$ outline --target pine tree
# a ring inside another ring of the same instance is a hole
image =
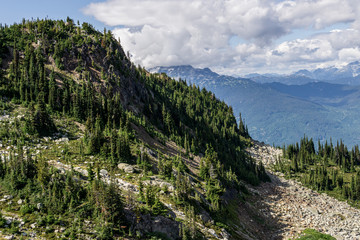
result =
[[[244,121],[243,120],[241,113],[239,115],[239,131],[241,136],[247,137],[247,132]]]
[[[36,130],[40,136],[45,136],[54,133],[56,130],[55,124],[53,122],[48,112],[47,111],[45,104],[44,94],[41,91],[38,96],[38,100],[35,113],[34,114],[32,119],[32,123]]]

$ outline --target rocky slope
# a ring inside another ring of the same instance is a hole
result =
[[[352,207],[348,204],[337,200],[329,196],[324,193],[320,194],[303,186],[299,183],[293,180],[286,180],[282,174],[274,173],[269,170],[269,175],[273,182],[264,183],[257,187],[250,188],[252,192],[257,193],[260,199],[256,204],[263,214],[274,221],[277,221],[279,228],[275,229],[271,234],[271,239],[287,239],[296,237],[303,230],[307,228],[311,228],[323,233],[329,234],[338,239],[360,239],[360,210]],[[275,162],[278,156],[281,156],[282,151],[267,145],[255,142],[253,147],[248,149],[249,153],[258,161],[262,161],[264,165],[268,168]]]

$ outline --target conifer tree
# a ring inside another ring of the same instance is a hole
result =
[[[55,124],[53,122],[49,114],[46,109],[44,96],[43,92],[39,92],[38,99],[35,113],[34,114],[32,119],[32,123],[36,130],[40,136],[45,136],[54,133],[56,130]]]

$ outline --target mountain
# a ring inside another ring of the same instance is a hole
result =
[[[303,69],[296,72],[288,75],[270,74],[249,74],[245,75],[245,77],[253,80],[260,83],[265,83],[278,82],[289,85],[300,85],[305,84],[311,82],[325,82],[337,84],[352,85],[360,85],[360,62],[356,61],[341,67],[335,67],[335,66],[324,68],[319,68],[312,70]]]
[[[352,86],[339,84],[333,84],[325,82],[314,82],[301,85],[288,85],[280,83],[275,82],[263,84],[281,93],[287,94],[298,98],[314,102],[319,104],[332,106],[336,107],[346,107],[351,105],[355,107],[358,96],[360,89],[360,87],[356,86]]]
[[[294,143],[305,134],[310,137],[316,140],[342,139],[348,146],[353,146],[360,141],[358,123],[360,106],[358,102],[360,90],[359,87],[319,82],[314,82],[303,85],[287,85],[280,83],[273,83],[261,84],[248,79],[219,75],[209,70],[195,69],[189,66],[179,66],[175,67],[162,67],[149,70],[152,71],[163,72],[174,78],[180,77],[191,83],[207,89],[213,92],[222,100],[233,107],[235,114],[241,113],[245,119],[251,136],[256,139],[260,139],[266,143],[278,145]]]
[[[77,24],[69,17],[65,20],[24,20],[19,24],[0,27],[0,239],[163,239],[216,239],[221,240],[244,239],[317,238],[335,239],[308,227],[346,239],[359,237],[359,211],[324,194],[317,194],[294,181],[266,172],[265,167],[273,167],[274,163],[288,177],[310,173],[305,179],[313,186],[338,189],[342,187],[346,199],[354,199],[360,185],[355,171],[358,167],[360,156],[358,147],[350,152],[342,143],[330,147],[325,144],[318,156],[314,154],[313,141],[303,138],[300,151],[292,144],[285,150],[265,145],[250,138],[242,118],[237,125],[233,108],[222,101],[213,92],[184,80],[174,80],[165,74],[151,73],[132,63],[110,31],[98,32],[89,23]],[[318,103],[312,102],[312,98],[324,89],[332,89],[334,98],[345,99],[339,103],[344,106],[358,95],[356,89],[344,87],[339,93],[330,86],[306,86],[314,91],[294,97],[288,94],[296,90],[281,86],[260,85],[251,80],[218,75],[209,69],[195,69],[187,65],[179,70],[175,67],[170,70],[179,76],[187,73],[203,85],[208,85],[223,94],[232,94],[234,90],[246,89],[241,92],[249,99],[254,91],[261,105],[257,105],[256,100],[246,101],[243,107],[268,109],[272,105],[260,98],[262,94],[279,105],[285,99],[301,110],[301,104],[321,113],[330,111]],[[351,170],[351,181],[341,176]],[[280,159],[283,154],[290,159]],[[343,214],[334,214],[334,210]],[[328,155],[330,162],[325,161]]]
[[[252,142],[243,126],[237,124],[232,108],[220,100],[208,90],[189,85],[184,81],[176,81],[163,74],[152,74],[132,63],[110,31],[102,33],[97,31],[88,23],[77,25],[71,18],[65,20],[25,20],[21,23],[10,26],[0,25],[0,192],[0,238],[9,239],[35,238],[48,239],[263,239],[270,233],[275,234],[279,227],[276,223],[268,223],[266,216],[248,202],[256,199],[249,191],[247,186],[255,186],[269,179],[262,164],[256,162],[245,150]],[[208,69],[204,69],[204,75],[216,75]],[[244,84],[254,84],[245,79]]]
[[[256,82],[261,84],[264,83],[268,83],[277,82],[289,85],[300,85],[305,84],[311,82],[317,82],[317,80],[309,77],[305,75],[299,75],[295,74],[287,75],[281,75],[261,74],[249,74],[244,76]]]
[[[298,76],[305,76],[315,80],[322,81],[326,81],[334,83],[346,84],[353,85],[359,85],[360,81],[360,75],[359,77],[360,71],[360,63],[357,61],[348,64],[344,66],[340,67],[317,68],[317,69],[310,71],[302,70],[294,73],[293,75]]]

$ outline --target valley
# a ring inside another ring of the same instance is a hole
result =
[[[317,141],[319,139],[322,143],[331,139],[343,140],[347,146],[352,147],[360,141],[360,131],[359,127],[360,111],[359,99],[360,95],[360,87],[324,82],[311,82],[300,85],[287,85],[280,82],[260,83],[249,79],[220,75],[207,68],[201,69],[188,66],[174,66],[172,67],[158,67],[149,70],[155,72],[163,72],[176,79],[180,78],[190,83],[209,90],[215,93],[217,97],[233,107],[235,115],[242,115],[249,130],[250,135],[255,139],[259,139],[270,145],[281,146],[294,143],[305,135]]]

